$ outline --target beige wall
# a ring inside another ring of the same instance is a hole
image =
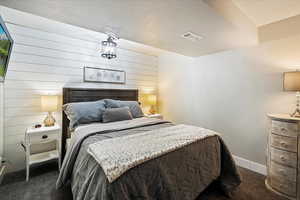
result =
[[[291,112],[295,105],[294,93],[282,92],[282,72],[292,70],[300,66],[300,58],[299,54],[300,50],[300,36],[286,39],[275,41],[258,46],[204,56],[193,59],[173,54],[165,54],[159,58],[159,83],[160,110],[167,119],[170,119],[178,123],[187,123],[197,125],[215,130],[221,133],[233,154],[258,163],[265,164],[265,150],[267,139],[267,113],[284,113]]]

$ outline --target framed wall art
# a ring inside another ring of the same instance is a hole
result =
[[[108,69],[98,68],[88,67],[84,67],[84,82],[89,82],[108,83],[121,84],[125,84],[126,80],[126,75],[125,71],[119,70]]]

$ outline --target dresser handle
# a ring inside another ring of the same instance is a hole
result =
[[[284,142],[282,141],[280,142],[281,146],[286,147],[288,145]]]
[[[280,188],[282,189],[284,186],[283,184],[280,184],[279,187]]]
[[[283,162],[284,161],[287,159],[283,156],[280,156],[280,158]]]
[[[285,128],[281,128],[281,131],[284,132],[288,129]]]
[[[286,176],[285,170],[281,169],[279,171],[282,175]]]

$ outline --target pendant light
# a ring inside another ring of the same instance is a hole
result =
[[[117,47],[117,43],[114,41],[118,39],[119,38],[113,35],[108,35],[108,36],[107,40],[101,42],[102,46],[101,56],[104,58],[111,59],[115,58],[117,57],[116,53]]]

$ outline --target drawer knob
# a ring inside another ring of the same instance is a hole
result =
[[[284,186],[285,185],[281,184],[280,183],[279,188],[283,189],[281,188],[284,188]]]
[[[286,175],[285,170],[281,169],[280,168],[279,173],[281,173],[282,175]]]
[[[283,132],[287,131],[285,130],[287,129],[282,127],[281,130]]]
[[[43,139],[47,139],[49,137],[47,135],[43,135],[42,138]]]
[[[284,161],[287,159],[283,156],[280,156],[280,158],[283,162]]]
[[[281,146],[286,147],[288,145],[283,141],[280,142]]]

